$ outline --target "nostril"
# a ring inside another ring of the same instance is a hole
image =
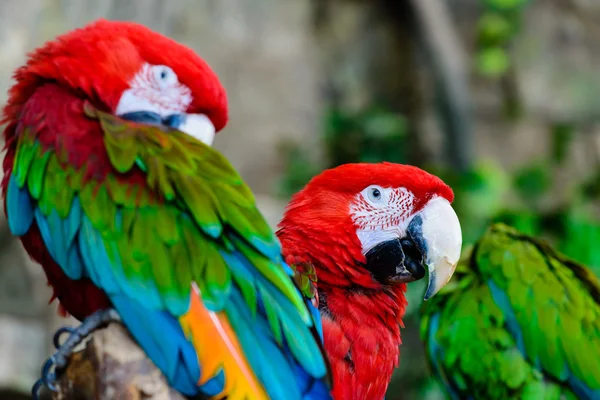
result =
[[[176,129],[178,128],[185,122],[186,116],[185,114],[172,114],[162,119],[162,123],[163,125]]]

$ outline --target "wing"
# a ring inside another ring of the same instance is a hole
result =
[[[105,291],[134,337],[176,389],[193,396],[201,386],[204,393],[232,399],[253,398],[328,398],[326,359],[309,311],[292,279],[293,271],[282,261],[279,243],[256,207],[252,193],[225,158],[213,149],[178,131],[130,123],[100,111],[54,86],[50,95],[44,91],[34,94],[25,106],[18,132],[18,143],[6,201],[9,224],[14,234],[23,235],[36,223],[49,252],[70,279],[88,278]]]
[[[596,278],[584,267],[564,258],[546,245],[501,224],[492,227],[477,244],[468,260],[459,266],[458,273],[446,290],[433,302],[424,306],[421,333],[432,368],[454,398],[478,398],[501,399],[507,398],[548,399],[570,398],[600,399],[600,371],[597,367],[600,356],[600,286]]]

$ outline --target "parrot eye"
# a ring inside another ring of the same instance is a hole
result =
[[[383,201],[384,195],[384,189],[378,186],[369,186],[366,190],[366,194],[369,201],[373,203],[380,203]]]
[[[178,79],[176,74],[170,67],[162,65],[152,66],[154,78],[160,89],[164,89],[172,87],[178,83]]]

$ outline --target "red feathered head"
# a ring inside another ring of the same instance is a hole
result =
[[[37,88],[48,82],[56,83],[87,99],[98,108],[138,122],[162,124],[177,128],[210,144],[216,131],[221,130],[227,122],[228,116],[226,93],[218,78],[205,61],[188,48],[137,23],[116,21],[99,20],[82,28],[74,30],[48,42],[30,54],[26,65],[17,70],[14,77],[17,83],[10,91],[8,104],[5,110],[5,122],[17,120],[24,104]]]
[[[376,288],[392,284],[410,282],[424,277],[426,266],[429,272],[429,287],[425,297],[429,298],[448,282],[454,270],[460,254],[462,238],[459,222],[450,204],[453,199],[453,191],[440,179],[416,167],[385,162],[376,164],[347,164],[324,172],[310,181],[303,190],[293,196],[280,225],[279,235],[285,241],[287,235],[304,238],[301,246],[296,247],[291,240],[289,252],[298,252],[303,247],[312,255],[316,265],[320,267],[317,274],[321,285],[360,286],[367,288]]]

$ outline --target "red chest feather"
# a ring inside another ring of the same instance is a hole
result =
[[[391,293],[380,292],[368,294],[353,292],[326,292],[327,311],[322,312],[322,319],[324,335],[324,344],[332,365],[334,381],[334,399],[341,400],[383,399],[393,372],[399,363],[400,325],[406,304],[403,293],[403,288],[399,287]]]

